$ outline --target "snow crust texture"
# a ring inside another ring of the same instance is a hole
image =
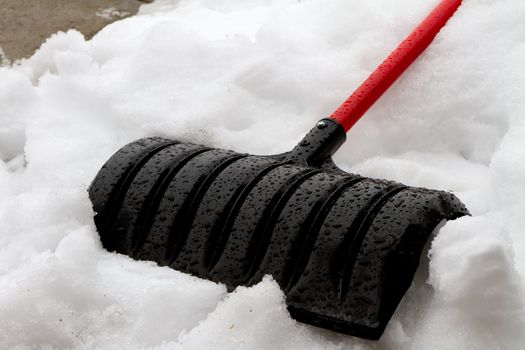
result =
[[[380,342],[369,342],[300,324],[289,318],[279,286],[268,276],[258,285],[227,294],[225,287],[162,267],[104,251],[92,220],[93,214],[86,190],[102,164],[120,147],[137,138],[156,135],[257,154],[281,153],[292,148],[318,119],[328,116],[439,1],[435,0],[248,0],[158,0],[142,7],[137,16],[113,23],[87,42],[77,30],[52,35],[30,59],[0,69],[0,348],[5,349],[371,349],[520,349],[525,347],[524,279],[525,275],[525,104],[523,100],[525,81],[525,3],[520,0],[467,0],[425,54],[355,127],[334,160],[341,168],[367,176],[386,178],[414,185],[453,191],[467,206],[473,215],[445,224],[431,243],[428,257]]]

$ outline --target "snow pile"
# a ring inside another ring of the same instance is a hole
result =
[[[525,49],[525,4],[520,0],[467,0],[425,54],[349,134],[335,161],[343,168],[369,176],[384,177],[410,184],[454,191],[467,205],[474,216],[447,223],[431,244],[429,270],[422,269],[380,342],[369,342],[302,325],[289,318],[277,285],[270,279],[227,295],[224,287],[145,262],[138,262],[104,251],[98,241],[86,189],[105,160],[122,145],[142,136],[160,135],[263,155],[289,150],[317,120],[329,114],[357,86],[435,4],[438,0],[333,0],[213,0],[160,0],[142,7],[139,15],[111,24],[88,42],[76,31],[55,34],[30,58],[13,66],[0,68],[0,329],[2,348],[47,346],[51,348],[266,349],[516,349],[525,347],[524,325],[525,228],[525,146],[525,107],[523,101]]]

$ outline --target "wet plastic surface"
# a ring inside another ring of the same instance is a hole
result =
[[[311,131],[291,153],[267,157],[246,155],[158,138],[142,139],[123,147],[103,167],[90,187],[89,194],[96,212],[95,221],[105,248],[137,259],[152,260],[184,272],[225,284],[231,290],[240,285],[251,285],[261,280],[264,275],[271,274],[284,291],[291,316],[299,321],[369,339],[379,338],[404,294],[410,285],[424,246],[436,226],[444,219],[453,219],[469,213],[452,193],[409,187],[390,181],[371,179],[343,172],[332,163],[331,156],[344,140],[344,130],[336,122],[326,120]]]

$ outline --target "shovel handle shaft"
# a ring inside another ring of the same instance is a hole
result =
[[[419,56],[430,44],[436,35],[463,2],[460,0],[442,0],[439,4],[414,30],[379,66],[361,85],[330,117],[334,119],[341,124],[346,131],[350,130],[367,111],[388,89]]]

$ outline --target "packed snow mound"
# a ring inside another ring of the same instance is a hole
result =
[[[438,0],[300,0],[158,0],[142,7],[137,15],[109,25],[89,41],[76,31],[53,34],[31,58],[0,69],[0,315],[0,348],[125,349],[515,349],[525,348],[524,326],[525,228],[525,105],[523,101],[525,81],[525,5],[522,0],[467,0],[425,53],[350,133],[347,141],[335,158],[341,168],[367,176],[387,178],[413,185],[453,191],[474,214],[446,224],[432,242],[428,257],[380,342],[369,342],[300,324],[289,317],[277,284],[270,278],[251,288],[240,288],[228,296],[225,287],[146,262],[139,262],[105,251],[99,242],[86,189],[102,165],[117,149],[136,138],[157,135],[255,154],[271,154],[289,150],[317,120],[330,114],[436,4]]]

